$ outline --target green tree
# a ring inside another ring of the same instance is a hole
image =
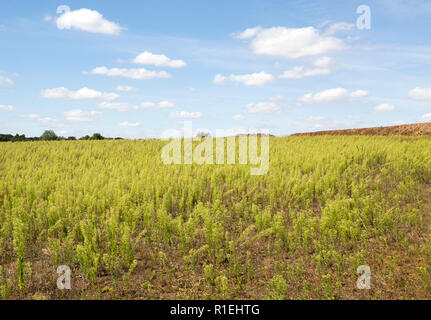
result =
[[[22,135],[17,134],[13,137],[12,137],[11,141],[15,141],[13,142],[20,141],[26,141],[26,138],[24,134]]]
[[[92,137],[91,136],[91,140],[102,140],[105,138],[99,133],[94,133]]]
[[[58,138],[54,131],[50,130],[45,130],[43,134],[41,135],[40,139],[43,140],[49,141],[53,140],[57,140]]]

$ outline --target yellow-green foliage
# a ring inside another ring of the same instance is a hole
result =
[[[169,290],[178,297],[195,298],[322,298],[329,299],[355,297],[356,267],[361,264],[370,264],[373,274],[390,277],[382,262],[389,255],[421,254],[424,258],[431,256],[427,217],[430,213],[422,192],[431,182],[431,139],[427,137],[291,137],[270,139],[270,166],[267,175],[251,176],[249,165],[165,165],[161,160],[161,151],[166,142],[157,140],[135,141],[81,141],[0,143],[0,265],[0,285],[2,298],[22,294],[36,294],[31,278],[39,271],[33,263],[48,253],[46,271],[55,276],[56,266],[64,264],[85,277],[87,283],[96,286],[102,276],[127,287],[133,284],[134,277],[141,275],[137,288],[144,284],[141,295],[161,295]],[[403,286],[423,286],[429,294],[431,259],[422,258],[416,265],[410,260],[408,279]],[[378,279],[372,283],[389,298],[397,280],[395,275],[384,280],[395,282],[386,288]],[[184,292],[180,284],[180,279],[191,283],[187,287],[200,287]],[[170,281],[178,284],[161,290],[162,284]],[[32,277],[25,266],[32,262]],[[152,272],[156,275],[150,279],[144,277]]]

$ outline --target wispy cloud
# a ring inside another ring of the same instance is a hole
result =
[[[58,120],[50,117],[43,117],[37,114],[26,114],[18,116],[21,118],[30,119],[38,122],[44,125],[48,125],[52,127],[61,128],[65,126],[65,125]]]
[[[351,23],[342,22],[338,22],[338,23],[331,24],[326,30],[324,33],[325,36],[327,36],[335,34],[341,31],[348,31],[353,29],[354,27],[355,29],[355,24]]]
[[[239,121],[241,120],[245,120],[245,117],[244,116],[240,114],[237,114],[233,116],[232,119],[235,120]]]
[[[102,114],[101,112],[93,110],[89,111],[78,109],[68,111],[64,112],[64,116],[65,115],[67,120],[71,121],[80,122],[89,122],[93,121],[95,116],[98,115]]]
[[[5,76],[0,75],[0,86],[8,86],[13,84],[14,82],[13,80]]]
[[[139,108],[138,106],[130,105],[129,103],[123,102],[106,102],[106,101],[99,104],[99,108],[104,109],[111,110],[119,112],[124,112],[134,110],[138,110]]]
[[[170,114],[171,119],[172,118],[183,119],[196,119],[203,118],[203,113],[199,112],[190,112],[182,111],[180,112],[174,112]]]
[[[13,111],[14,109],[15,108],[11,105],[0,105],[0,110],[7,111]]]
[[[279,113],[284,109],[288,107],[287,104],[283,103],[284,96],[275,96],[270,98],[267,101],[255,103],[250,103],[246,105],[246,109],[248,113],[255,114],[261,113],[262,114],[270,114]]]
[[[83,100],[96,99],[109,100],[113,100],[118,99],[119,95],[115,93],[103,93],[99,91],[85,87],[76,91],[72,91],[64,87],[57,87],[59,88],[46,89],[41,91],[41,97],[49,99],[60,99]]]
[[[142,102],[141,104],[141,108],[144,109],[152,108],[159,109],[172,108],[174,107],[174,103],[167,101],[161,101],[157,103],[151,102]]]
[[[84,74],[101,75],[109,76],[114,77],[121,77],[141,80],[145,80],[157,78],[171,78],[170,74],[164,71],[152,71],[142,68],[137,69],[119,68],[112,68],[110,69],[104,66],[98,67],[88,72],[84,72]]]
[[[241,83],[246,86],[263,86],[267,84],[271,83],[275,81],[275,79],[273,75],[264,72],[257,73],[238,75],[232,74],[228,76],[224,76],[220,74],[218,74],[214,77],[213,82],[215,84],[221,84],[226,81],[230,81],[234,82]]]
[[[356,98],[368,96],[368,92],[364,90],[357,90],[349,93],[347,89],[343,88],[333,88],[335,89],[330,89],[312,94],[314,93],[308,93],[298,99],[299,102],[304,103],[318,103],[339,102],[345,100],[348,98]]]
[[[120,126],[127,127],[136,127],[140,126],[140,123],[136,122],[137,123],[132,123],[125,121],[127,122],[122,122],[118,125]]]
[[[303,66],[297,66],[290,70],[284,72],[279,78],[286,79],[298,79],[302,78],[329,74],[331,71],[330,67],[332,60],[331,58],[325,56],[320,58],[313,62],[314,68],[307,69]]]
[[[118,85],[116,89],[118,91],[127,92],[129,92],[135,89],[133,88],[135,87],[129,86]]]

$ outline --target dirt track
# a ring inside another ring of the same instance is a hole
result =
[[[321,131],[304,133],[298,133],[292,135],[294,136],[305,135],[309,136],[322,135],[380,135],[384,136],[397,135],[431,135],[431,123],[420,123],[414,124],[403,125],[384,127],[377,127],[356,129],[336,130]]]

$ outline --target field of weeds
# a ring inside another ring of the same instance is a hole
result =
[[[250,175],[250,165],[166,165],[161,160],[161,151],[166,141],[151,140],[133,141],[69,141],[0,143],[0,297],[4,299],[406,299],[431,297],[431,137],[303,136],[270,139],[270,165],[267,174],[259,176]],[[68,266],[71,271],[71,289],[57,289],[58,266]],[[370,290],[357,289],[358,266],[368,266],[371,273]]]

